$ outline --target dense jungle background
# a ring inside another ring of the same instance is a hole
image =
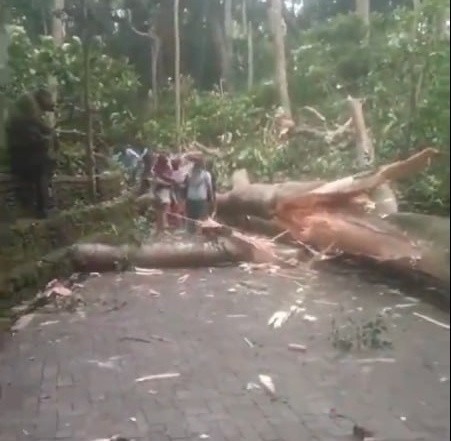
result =
[[[442,150],[443,158],[418,177],[396,188],[402,205],[406,210],[449,214],[450,62],[449,2],[442,0],[303,0],[297,1],[265,0],[0,0],[0,63],[1,113],[5,114],[8,104],[21,93],[42,84],[51,84],[58,97],[57,121],[63,145],[58,172],[68,174],[84,173],[86,169],[86,127],[92,125],[94,156],[98,163],[111,156],[114,148],[129,143],[137,146],[181,150],[197,141],[220,152],[222,160],[217,162],[219,175],[225,178],[237,167],[246,167],[256,179],[263,181],[289,177],[300,179],[315,177],[331,178],[345,175],[357,170],[355,140],[343,127],[350,116],[347,95],[362,99],[365,121],[374,143],[376,163],[402,158],[423,147],[432,146]],[[277,130],[279,106],[296,127],[294,136],[285,137]],[[0,144],[1,169],[8,168],[3,140]]]

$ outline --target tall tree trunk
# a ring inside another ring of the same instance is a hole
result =
[[[289,96],[286,69],[286,63],[284,39],[284,23],[282,15],[282,0],[270,0],[268,12],[269,24],[271,30],[274,50],[275,72],[275,80],[279,94],[280,103],[287,115],[291,118],[291,108]]]
[[[158,99],[159,95],[158,84],[158,71],[161,48],[161,40],[155,31],[151,22],[150,23],[147,32],[142,32],[138,30],[132,25],[132,22],[130,18],[130,25],[131,29],[135,34],[148,39],[150,41],[151,49],[150,59],[151,65],[151,78],[152,98],[151,96],[153,110],[157,110],[158,106]]]
[[[225,64],[224,78],[227,90],[233,89],[233,27],[232,4],[232,0],[224,0],[224,30],[226,55]]]
[[[174,76],[175,86],[175,98],[176,116],[175,114],[176,122],[176,140],[179,151],[181,151],[181,101],[180,78],[180,41],[179,18],[179,0],[174,0],[174,26],[175,56],[174,64],[175,68]]]
[[[370,0],[355,0],[355,8],[356,14],[363,22],[366,26],[370,26]]]
[[[213,15],[210,19],[210,28],[214,45],[219,59],[221,82],[227,76],[228,64],[228,58],[226,45],[225,41],[225,37],[221,21]]]
[[[83,16],[83,36],[82,40],[83,52],[83,59],[84,81],[83,94],[85,111],[86,125],[86,144],[85,148],[86,156],[86,171],[89,181],[89,187],[90,199],[94,203],[97,195],[96,183],[95,162],[93,139],[93,128],[90,95],[90,52],[91,40],[89,20],[88,0],[82,0]]]
[[[54,13],[63,10],[65,5],[65,0],[53,0],[53,5],[51,10],[52,16],[51,27],[51,31],[54,45],[57,47],[61,47],[64,43],[65,31],[63,22],[59,14]],[[54,102],[57,102],[58,83],[56,77],[50,75],[48,81],[49,89],[53,96]],[[51,126],[54,126],[55,122],[55,116],[52,112],[49,116]]]
[[[253,33],[252,22],[248,21],[247,14],[247,0],[242,0],[242,25],[243,31],[246,36],[247,40],[247,87],[249,91],[253,86]]]
[[[6,86],[8,82],[8,48],[9,38],[6,29],[6,4],[5,0],[0,0],[0,149],[4,149],[6,146],[5,125],[6,109],[6,98],[3,92],[4,86]]]
[[[248,24],[247,28],[247,32],[248,62],[248,76],[247,80],[248,90],[252,89],[254,81],[254,62],[253,39],[253,27],[252,22],[249,21]]]

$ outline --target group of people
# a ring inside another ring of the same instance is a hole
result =
[[[129,146],[115,159],[126,159],[130,173],[129,179],[135,183],[139,169],[142,168],[141,183],[141,193],[150,192],[154,195],[157,226],[159,232],[164,231],[171,225],[180,227],[186,224],[189,231],[194,232],[199,221],[208,217],[215,209],[216,180],[211,163],[207,164],[202,155],[184,156],[171,156],[165,153],[155,153],[149,148],[141,155]],[[51,194],[51,185],[55,164],[54,155],[59,145],[55,130],[48,123],[44,117],[45,113],[54,111],[55,105],[51,93],[46,89],[41,88],[20,96],[9,110],[6,125],[6,138],[12,173],[19,182],[17,198],[20,204],[40,217],[46,217],[53,206]]]
[[[189,232],[193,233],[197,231],[198,222],[207,218],[215,209],[216,180],[212,163],[205,161],[202,155],[185,156],[177,156],[171,157],[165,153],[155,154],[147,150],[142,157],[143,169],[140,189],[141,193],[152,192],[155,203],[157,233],[164,231],[170,226],[179,227],[186,225]]]

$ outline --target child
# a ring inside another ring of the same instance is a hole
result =
[[[203,158],[197,157],[193,159],[194,164],[192,169],[187,176],[185,181],[186,189],[186,214],[188,218],[188,231],[192,233],[196,232],[196,222],[208,218],[210,205],[214,198],[211,175],[205,168],[204,162]]]

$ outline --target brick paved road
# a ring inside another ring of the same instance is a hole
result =
[[[384,285],[373,285],[340,275],[330,275],[299,282],[262,273],[247,274],[236,268],[193,271],[184,283],[177,281],[184,271],[149,276],[130,273],[89,278],[81,291],[86,300],[85,316],[66,313],[38,315],[28,327],[7,341],[0,355],[0,441],[49,441],[59,439],[86,441],[119,433],[131,438],[154,441],[188,441],[202,439],[217,441],[272,441],[347,440],[352,429],[352,420],[376,432],[377,439],[391,441],[442,441],[449,438],[449,383],[450,367],[449,331],[413,316],[414,310],[449,324],[449,314],[423,304],[395,309],[389,321],[388,336],[395,349],[339,354],[329,341],[333,328],[331,321],[335,316],[339,327],[346,322],[346,317],[374,317],[383,307],[412,303]],[[283,327],[273,331],[267,325],[268,318],[277,310],[289,308],[298,297],[303,297],[306,310],[289,319]],[[261,389],[254,389],[251,383],[258,383],[259,374],[271,375],[276,387],[275,401]],[[136,378],[165,373],[179,373],[179,377],[136,382]],[[286,346],[291,343],[307,345],[306,353],[290,352]],[[330,409],[346,416],[351,420],[330,418]],[[318,317],[316,323],[304,319],[303,313]]]

